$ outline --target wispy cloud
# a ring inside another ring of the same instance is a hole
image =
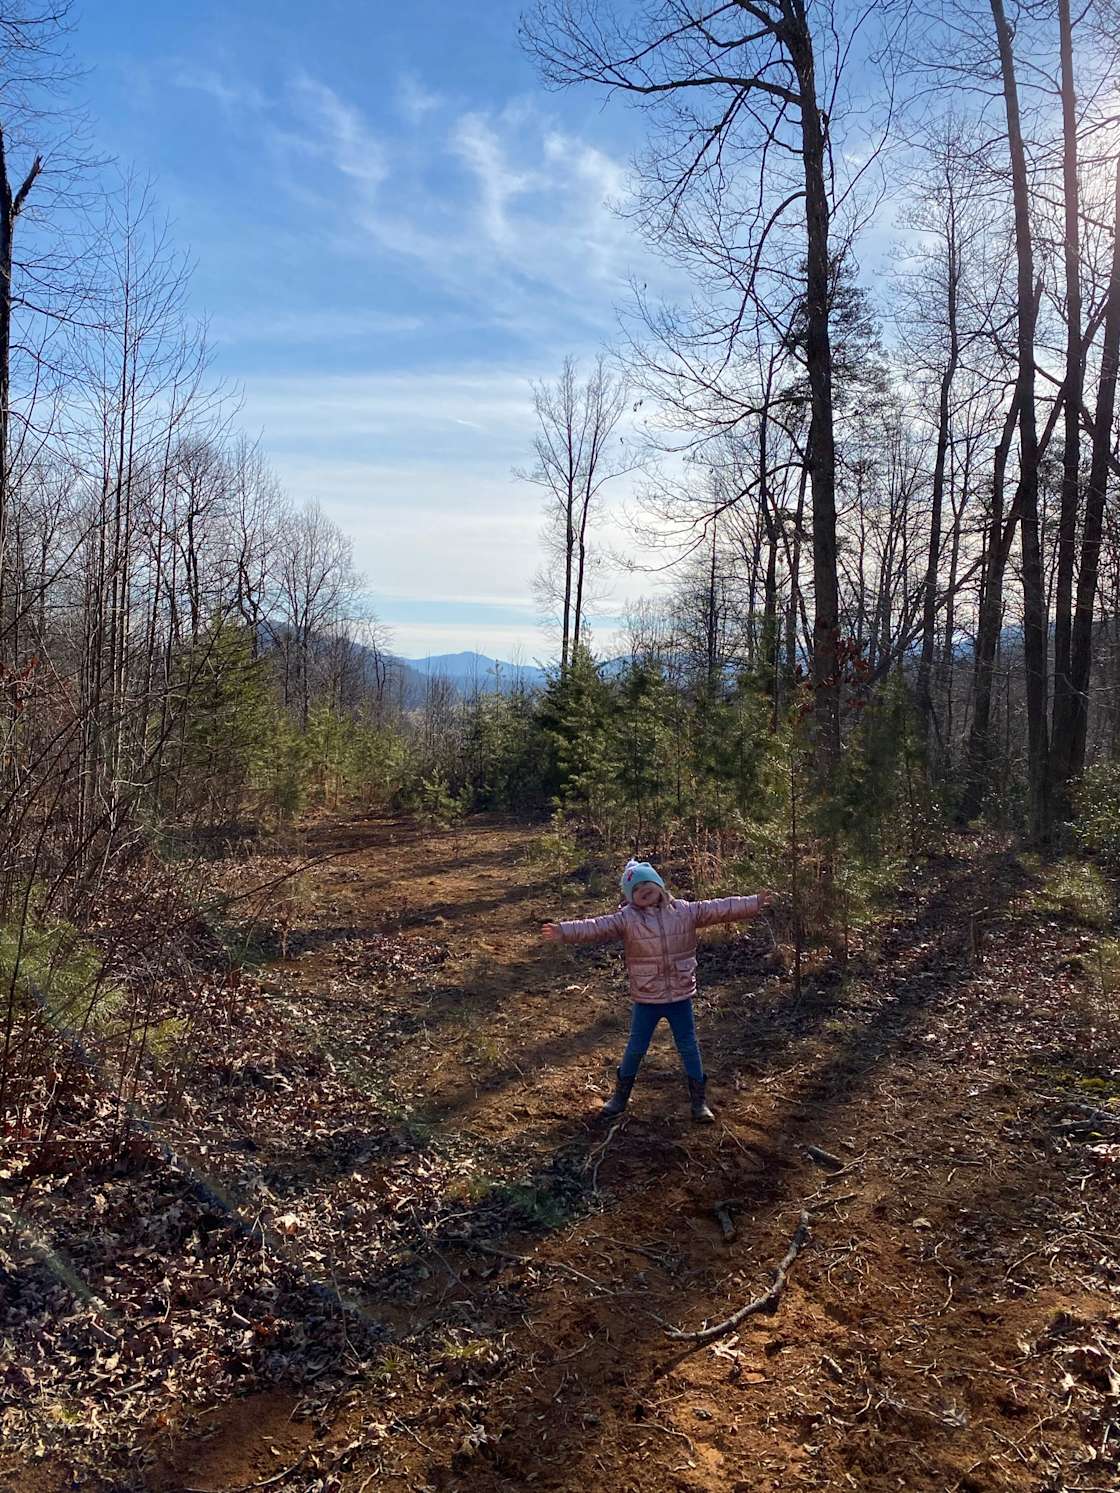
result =
[[[399,111],[408,122],[415,125],[421,123],[431,114],[439,110],[444,104],[445,100],[441,95],[428,89],[412,74],[405,74],[398,80],[396,92],[396,102]]]
[[[422,597],[463,608],[463,622],[408,616],[409,637],[438,651],[474,644],[505,657],[518,642],[535,651],[539,638],[531,579],[541,564],[542,494],[511,474],[531,459],[534,420],[529,380],[554,377],[563,354],[590,355],[611,335],[614,309],[632,273],[653,283],[667,274],[613,208],[626,195],[626,166],[610,150],[563,126],[545,104],[523,98],[481,106],[429,92],[418,77],[403,77],[368,103],[305,71],[268,94],[217,69],[181,74],[179,84],[207,94],[240,123],[242,153],[252,159],[254,183],[269,194],[268,244],[287,231],[283,296],[274,275],[217,311],[211,326],[227,372],[244,383],[243,421],[262,441],[283,483],[295,497],[317,497],[352,537],[375,604],[392,622],[393,603]],[[631,553],[635,542],[620,513],[631,483],[620,483],[597,529],[602,548]],[[640,577],[618,576],[609,606],[619,611],[649,585]],[[510,609],[504,617],[478,615],[482,601]],[[259,250],[251,219],[236,240]]]
[[[451,136],[452,148],[465,164],[473,177],[478,191],[477,214],[483,239],[506,256],[516,255],[521,224],[511,220],[510,209],[516,210],[517,198],[539,189],[543,184],[539,172],[514,165],[497,131],[485,116],[470,112],[458,119]]]
[[[515,99],[485,108],[466,107],[430,90],[415,75],[403,75],[377,115],[311,71],[301,71],[271,95],[230,68],[177,63],[173,82],[214,99],[246,131],[253,131],[273,164],[276,185],[298,208],[309,234],[326,249],[354,259],[380,257],[414,278],[421,296],[435,289],[458,300],[462,311],[477,320],[532,339],[565,332],[569,345],[602,341],[613,325],[613,309],[634,273],[647,282],[664,282],[669,274],[615,209],[627,196],[627,168],[621,159],[565,129],[533,99]]]
[[[305,73],[296,79],[293,86],[296,97],[304,106],[313,124],[319,127],[322,141],[331,163],[339,173],[358,182],[367,189],[377,188],[389,174],[388,155],[384,141],[368,124],[360,109],[345,101],[333,88]]]
[[[333,375],[307,373],[253,376],[246,389],[246,412],[268,430],[269,440],[277,448],[316,451],[325,445],[340,455],[357,443],[375,439],[382,460],[392,451],[430,461],[439,442],[458,426],[481,432],[487,437],[481,448],[472,435],[454,434],[456,456],[468,458],[482,450],[489,461],[521,459],[527,448],[532,419],[529,370],[477,367],[442,370],[365,372]]]
[[[534,422],[527,375],[524,370],[479,370],[253,378],[246,383],[243,417],[253,431],[258,431],[282,482],[293,494],[317,498],[354,539],[357,560],[368,579],[374,604],[384,611],[392,598],[427,597],[434,603],[483,604],[518,609],[522,638],[536,626],[531,580],[541,562],[542,497],[539,489],[513,477],[512,468],[529,458]],[[605,549],[633,551],[634,541],[621,510],[633,483],[621,482],[597,520],[596,537]],[[612,606],[619,608],[649,586],[642,577],[616,577]]]
[[[177,59],[171,66],[171,80],[175,87],[202,93],[219,103],[226,111],[243,115],[248,111],[258,113],[268,109],[268,100],[263,91],[245,77],[226,71]]]
[[[312,305],[297,309],[272,308],[221,315],[210,319],[208,326],[211,342],[243,345],[280,344],[291,346],[332,345],[375,336],[399,338],[419,330],[426,324],[423,316],[372,310],[324,310]]]
[[[321,157],[345,178],[359,176],[358,163],[366,160],[364,192],[346,191],[331,197],[328,183],[318,184],[325,211],[334,215],[335,232],[355,252],[377,250],[499,323],[536,333],[583,327],[584,338],[606,331],[614,301],[623,293],[630,273],[639,269],[645,278],[664,272],[614,209],[626,192],[626,167],[601,149],[562,130],[531,101],[517,100],[497,109],[459,111],[438,129],[435,122],[389,149],[356,107],[325,86],[304,78],[293,99]]]

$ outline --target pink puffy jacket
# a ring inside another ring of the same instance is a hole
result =
[[[594,918],[559,922],[560,936],[564,942],[589,944],[623,939],[632,1000],[644,1003],[666,1003],[692,998],[696,992],[696,932],[700,928],[726,922],[747,920],[759,914],[758,896],[739,896],[693,902],[675,899],[643,911],[627,903],[615,913]]]

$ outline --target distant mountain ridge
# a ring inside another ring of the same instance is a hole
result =
[[[546,671],[538,666],[498,660],[474,651],[466,651],[458,653],[434,655],[423,658],[398,658],[398,662],[421,679],[445,679],[462,692],[494,692],[507,693],[518,687],[534,690],[543,688],[548,678]]]

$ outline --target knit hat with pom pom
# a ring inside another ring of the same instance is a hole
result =
[[[621,892],[627,901],[632,903],[634,888],[643,883],[652,883],[664,890],[665,885],[661,877],[649,862],[631,860],[626,864],[620,879]]]

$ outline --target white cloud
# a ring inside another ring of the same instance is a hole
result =
[[[613,308],[633,271],[646,280],[664,280],[667,272],[614,210],[626,193],[626,168],[603,150],[562,130],[532,102],[518,99],[498,109],[462,110],[439,129],[434,119],[390,145],[371,128],[360,108],[324,84],[304,76],[292,94],[309,147],[350,180],[342,193],[320,178],[315,185],[322,220],[328,220],[337,247],[355,255],[377,250],[413,268],[421,280],[453,293],[486,321],[538,335],[577,337],[600,340],[613,324]],[[308,184],[284,177],[288,191],[303,196]]]
[[[245,375],[242,420],[262,441],[284,485],[295,498],[317,497],[351,536],[375,605],[424,597],[464,607],[464,622],[408,623],[411,638],[429,637],[433,652],[473,645],[505,657],[519,642],[530,655],[541,648],[531,581],[541,563],[542,493],[511,476],[513,466],[529,464],[534,430],[529,379],[555,377],[562,355],[595,352],[613,328],[613,309],[631,272],[660,286],[668,274],[611,207],[626,194],[626,170],[618,158],[567,130],[533,101],[464,110],[405,77],[375,115],[319,78],[303,73],[265,101],[251,92],[240,121],[274,162],[275,183],[299,228],[294,248],[340,264],[339,301],[354,293],[353,263],[362,264],[361,294],[353,308],[304,311],[286,297],[274,314],[240,306],[212,326],[219,341],[293,346],[287,373]],[[315,365],[315,349],[337,343],[354,358],[355,339],[368,335],[383,360],[388,336],[398,361],[432,356],[430,338],[409,345],[410,331],[432,332],[439,316],[449,331],[447,359],[470,327],[477,339],[477,364],[325,375]],[[619,482],[596,531],[603,548],[629,554],[634,544],[619,511],[633,484]],[[235,109],[239,86],[216,72],[183,81]],[[619,609],[650,587],[641,576],[616,576],[607,608]],[[523,621],[472,623],[471,602],[516,608]]]
[[[312,120],[319,125],[322,145],[335,169],[368,190],[378,187],[390,172],[384,142],[368,126],[360,110],[346,101],[332,87],[304,73],[295,80],[294,91],[305,106]]]
[[[369,310],[327,311],[310,305],[298,310],[279,308],[213,317],[207,324],[211,341],[248,344],[281,343],[291,345],[334,344],[371,336],[403,336],[421,329],[425,323],[421,316]]]
[[[175,86],[205,94],[219,103],[227,112],[243,114],[247,111],[259,113],[268,109],[268,101],[262,91],[242,77],[233,77],[215,68],[201,66],[184,61],[173,64],[172,81]]]
[[[470,368],[412,372],[362,372],[351,374],[254,376],[246,383],[245,402],[247,418],[265,427],[272,449],[315,450],[325,445],[340,454],[357,442],[377,438],[383,457],[387,446],[413,457],[431,456],[433,441],[455,440],[455,455],[473,465],[478,459],[519,461],[527,457],[533,420],[528,371]],[[449,430],[452,425],[475,433],[465,435]],[[480,444],[478,433],[488,438]]]
[[[514,464],[527,462],[534,425],[528,379],[524,371],[464,369],[433,372],[254,378],[245,387],[244,419],[252,430],[260,429],[264,446],[285,488],[296,498],[315,497],[354,540],[357,563],[367,578],[374,606],[391,617],[391,600],[422,597],[463,606],[468,614],[462,624],[446,623],[445,641],[468,647],[469,607],[483,604],[517,608],[525,621],[504,623],[503,639],[520,638],[527,648],[537,634],[533,579],[541,564],[542,494],[538,488],[511,476]],[[622,510],[633,483],[622,478],[600,515],[594,532],[603,548],[630,555],[635,547]],[[651,587],[642,575],[607,576],[612,594],[604,606],[619,611]]]
[[[480,113],[468,113],[458,120],[452,133],[452,147],[474,176],[479,192],[478,217],[484,236],[493,248],[501,249],[504,254],[516,253],[518,236],[507,210],[522,195],[541,186],[541,179],[536,173],[515,168],[502,141],[491,123]]]
[[[430,114],[439,110],[444,104],[443,96],[428,89],[412,74],[405,74],[398,80],[396,99],[399,112],[412,124],[419,124]]]

